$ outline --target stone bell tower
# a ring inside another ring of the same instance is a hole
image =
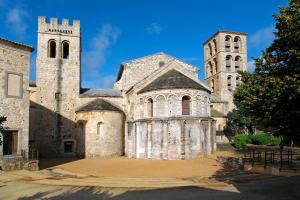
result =
[[[233,99],[233,93],[235,89],[241,82],[241,78],[238,73],[240,71],[247,71],[247,33],[227,31],[222,30],[217,32],[206,41],[204,43],[204,55],[205,75],[205,79],[206,85],[210,87],[213,94],[217,96],[222,100],[228,102],[227,107],[224,114],[226,114],[234,108]]]
[[[64,18],[60,24],[57,18],[51,18],[49,24],[45,17],[38,17],[38,41],[37,50],[36,69],[37,103],[40,107],[39,114],[39,124],[40,129],[35,133],[37,142],[41,153],[50,156],[60,155],[65,153],[63,142],[67,140],[73,141],[72,148],[68,147],[67,151],[70,155],[75,152],[76,145],[76,141],[74,142],[74,137],[76,125],[74,125],[74,119],[76,104],[79,98],[81,77],[81,43],[80,20],[74,20],[71,26],[68,20]],[[40,148],[46,144],[47,148]],[[47,149],[47,152],[43,152],[43,149]]]

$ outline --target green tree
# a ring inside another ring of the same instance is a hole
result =
[[[1,134],[4,129],[3,124],[6,120],[6,117],[0,116],[0,146],[2,144],[2,140],[1,135],[3,134]]]
[[[252,73],[245,72],[241,73],[244,84],[237,88],[234,94],[234,102],[237,108],[238,114],[249,116],[253,124],[267,128],[272,128],[279,134],[284,135],[291,139],[296,139],[299,141],[299,136],[300,108],[299,104],[300,100],[300,16],[300,0],[289,0],[289,7],[280,7],[280,15],[273,15],[276,21],[276,26],[275,39],[269,48],[262,52],[262,56],[255,59],[255,71]]]

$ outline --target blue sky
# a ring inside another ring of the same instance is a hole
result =
[[[36,0],[0,0],[0,37],[31,45],[37,47],[37,16],[77,19],[81,20],[82,38],[82,69],[83,87],[108,88],[114,83],[120,63],[127,60],[162,51],[199,67],[199,79],[204,80],[203,48],[202,43],[217,30],[223,29],[248,33],[248,53],[249,69],[253,70],[250,58],[259,56],[262,50],[270,44],[274,38],[274,20],[271,14],[278,13],[278,6],[287,6],[287,0],[253,0],[249,1],[233,0],[134,0],[101,0],[97,1],[81,0],[50,0],[46,1]],[[30,80],[35,80],[35,67],[36,51],[32,54]]]

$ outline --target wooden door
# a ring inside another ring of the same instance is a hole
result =
[[[13,131],[12,134],[12,154],[17,154],[18,150],[18,131]]]

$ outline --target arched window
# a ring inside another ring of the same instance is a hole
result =
[[[226,58],[226,71],[229,71],[227,72],[231,71],[231,60],[232,60],[230,55],[227,55]]]
[[[148,117],[153,117],[153,101],[150,97],[147,101],[147,113]]]
[[[212,78],[211,83],[211,90],[213,94],[215,88],[214,84],[214,80]]]
[[[213,67],[211,62],[207,63],[209,64],[209,75],[212,76],[213,74]]]
[[[62,58],[64,59],[68,59],[69,57],[69,42],[65,41],[63,41],[62,44]]]
[[[213,40],[214,48],[214,54],[218,53],[217,52],[217,44],[216,39]]]
[[[236,36],[234,39],[234,52],[239,53],[240,47],[241,45],[241,41],[240,37]]]
[[[218,66],[217,59],[215,58],[212,60],[214,61],[215,73],[219,72],[218,71]]]
[[[190,97],[188,96],[183,96],[182,99],[182,115],[190,115]]]
[[[209,50],[209,55],[212,56],[212,47],[210,43],[208,44]]]
[[[227,89],[230,91],[232,91],[232,76],[228,76],[227,79]]]
[[[50,40],[48,44],[48,57],[53,58],[57,57],[56,56],[56,42],[54,40]]]
[[[236,56],[235,59],[235,70],[237,73],[240,69],[241,71],[241,57],[240,56]]]
[[[231,38],[228,34],[226,37],[225,35],[225,51],[230,52],[231,48]]]

